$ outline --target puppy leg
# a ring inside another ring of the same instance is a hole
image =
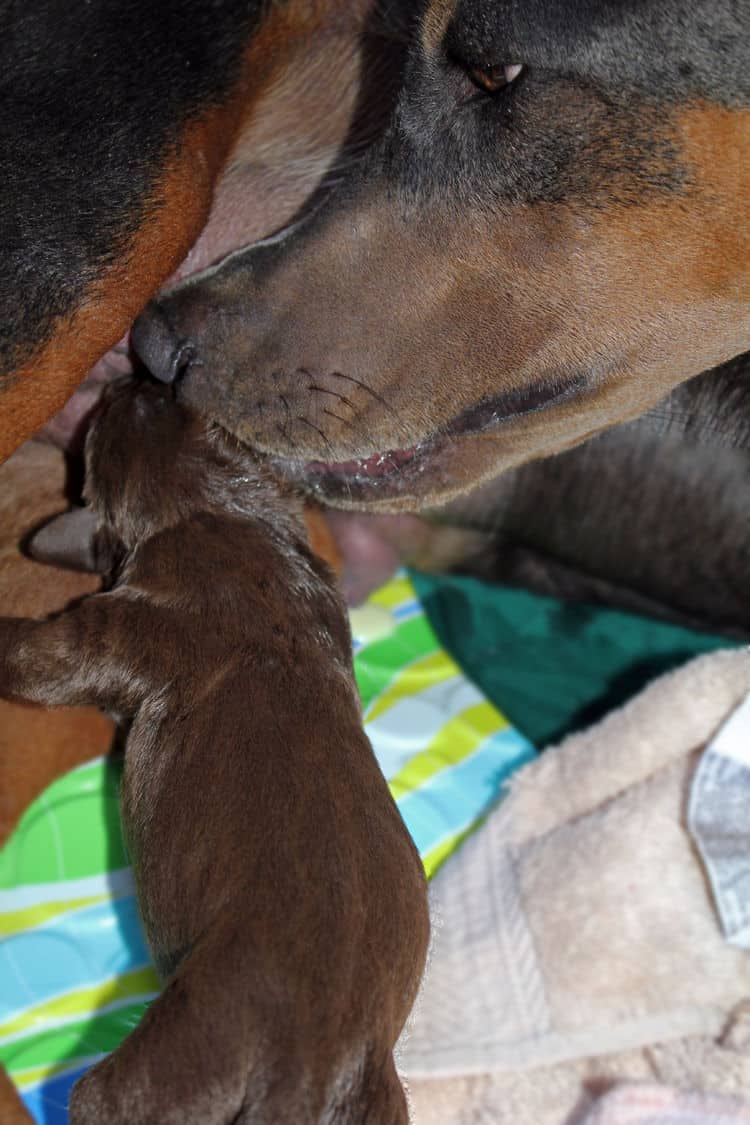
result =
[[[273,1073],[274,1050],[269,1046],[276,1032],[275,1021],[247,984],[253,976],[254,951],[251,938],[233,921],[210,925],[179,965],[137,1027],[114,1052],[91,1069],[74,1087],[70,1104],[70,1125],[225,1125],[237,1121],[246,1101],[249,1073],[255,1068],[266,1074]],[[305,1118],[283,1113],[275,1118],[253,1117],[254,1125],[281,1125],[285,1122],[305,1125]]]
[[[18,702],[29,702],[50,706],[90,704],[114,712],[133,714],[141,701],[143,690],[124,639],[143,634],[137,607],[118,604],[107,594],[93,597],[55,618],[42,621],[19,618],[0,617],[0,696]]]
[[[339,1036],[325,1036],[325,1012],[320,1012],[321,1028],[305,1002],[280,981],[273,957],[252,938],[252,923],[238,920],[232,907],[229,918],[211,925],[188,954],[140,1023],[116,1051],[91,1069],[74,1087],[70,1107],[70,1125],[260,1125],[316,1125],[325,1120],[342,1125],[408,1125],[407,1102],[396,1071],[390,1043],[357,1050],[355,1038],[344,1052]]]
[[[222,1030],[215,1024],[216,1012],[210,1008],[211,997],[203,998],[191,981],[178,975],[165,989],[149,1009],[140,1024],[115,1052],[93,1067],[74,1087],[69,1109],[70,1125],[213,1125],[228,1125],[238,1119],[245,1094],[246,1071],[240,1059],[232,1057],[233,1038],[231,1022]],[[282,1117],[274,1123],[280,1125],[286,1118]],[[252,1118],[260,1124],[266,1118]]]

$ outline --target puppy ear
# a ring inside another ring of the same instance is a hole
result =
[[[88,507],[72,509],[54,518],[31,535],[25,545],[26,552],[37,561],[56,565],[69,569],[99,573],[105,573],[113,567],[116,560],[118,544],[106,529],[100,527],[93,511]]]

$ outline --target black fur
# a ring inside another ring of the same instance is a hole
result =
[[[640,199],[645,191],[677,189],[685,182],[686,172],[676,155],[664,110],[704,98],[728,106],[747,105],[750,95],[747,44],[750,39],[750,7],[727,0],[711,6],[676,1],[612,0],[461,0],[441,44],[430,52],[415,49],[390,141],[374,156],[368,174],[380,164],[391,178],[406,186],[410,200],[442,194],[460,202],[481,198],[488,209],[503,198],[512,204],[581,198],[588,206],[598,198],[606,205]],[[467,99],[466,73],[472,66],[523,64],[523,78],[491,96],[477,91]]]
[[[750,73],[747,66],[747,46],[750,33],[750,7],[742,0],[711,0],[710,4],[689,0],[459,0],[446,40],[448,50],[471,63],[522,63],[560,78],[571,77],[602,85],[611,92],[646,92],[655,99],[673,102],[704,98],[728,105],[746,105],[750,97]]]
[[[217,0],[207,4],[192,0],[116,0],[106,3],[68,3],[63,0],[36,0],[31,4],[4,3],[0,21],[0,143],[3,205],[0,216],[0,375],[11,371],[50,337],[56,320],[70,313],[83,292],[108,263],[117,262],[125,245],[142,220],[149,196],[182,126],[204,106],[222,100],[233,80],[243,47],[261,13],[262,0]]]

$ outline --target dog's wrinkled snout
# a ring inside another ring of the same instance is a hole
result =
[[[132,346],[137,356],[155,378],[164,383],[171,384],[181,375],[194,357],[195,349],[191,342],[178,334],[171,324],[163,307],[157,301],[151,301],[135,322],[131,336]]]

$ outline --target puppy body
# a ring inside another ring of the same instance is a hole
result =
[[[112,589],[47,622],[0,619],[0,693],[45,704],[93,702],[130,722],[122,796],[124,830],[134,866],[143,920],[166,989],[122,1047],[92,1070],[75,1089],[71,1110],[73,1122],[371,1122],[383,1125],[408,1119],[391,1052],[415,996],[424,961],[429,926],[422,868],[363,731],[352,671],[348,622],[327,570],[306,548],[302,521],[250,455],[173,404],[160,388],[114,387],[88,442],[89,490],[99,565],[121,559]]]

